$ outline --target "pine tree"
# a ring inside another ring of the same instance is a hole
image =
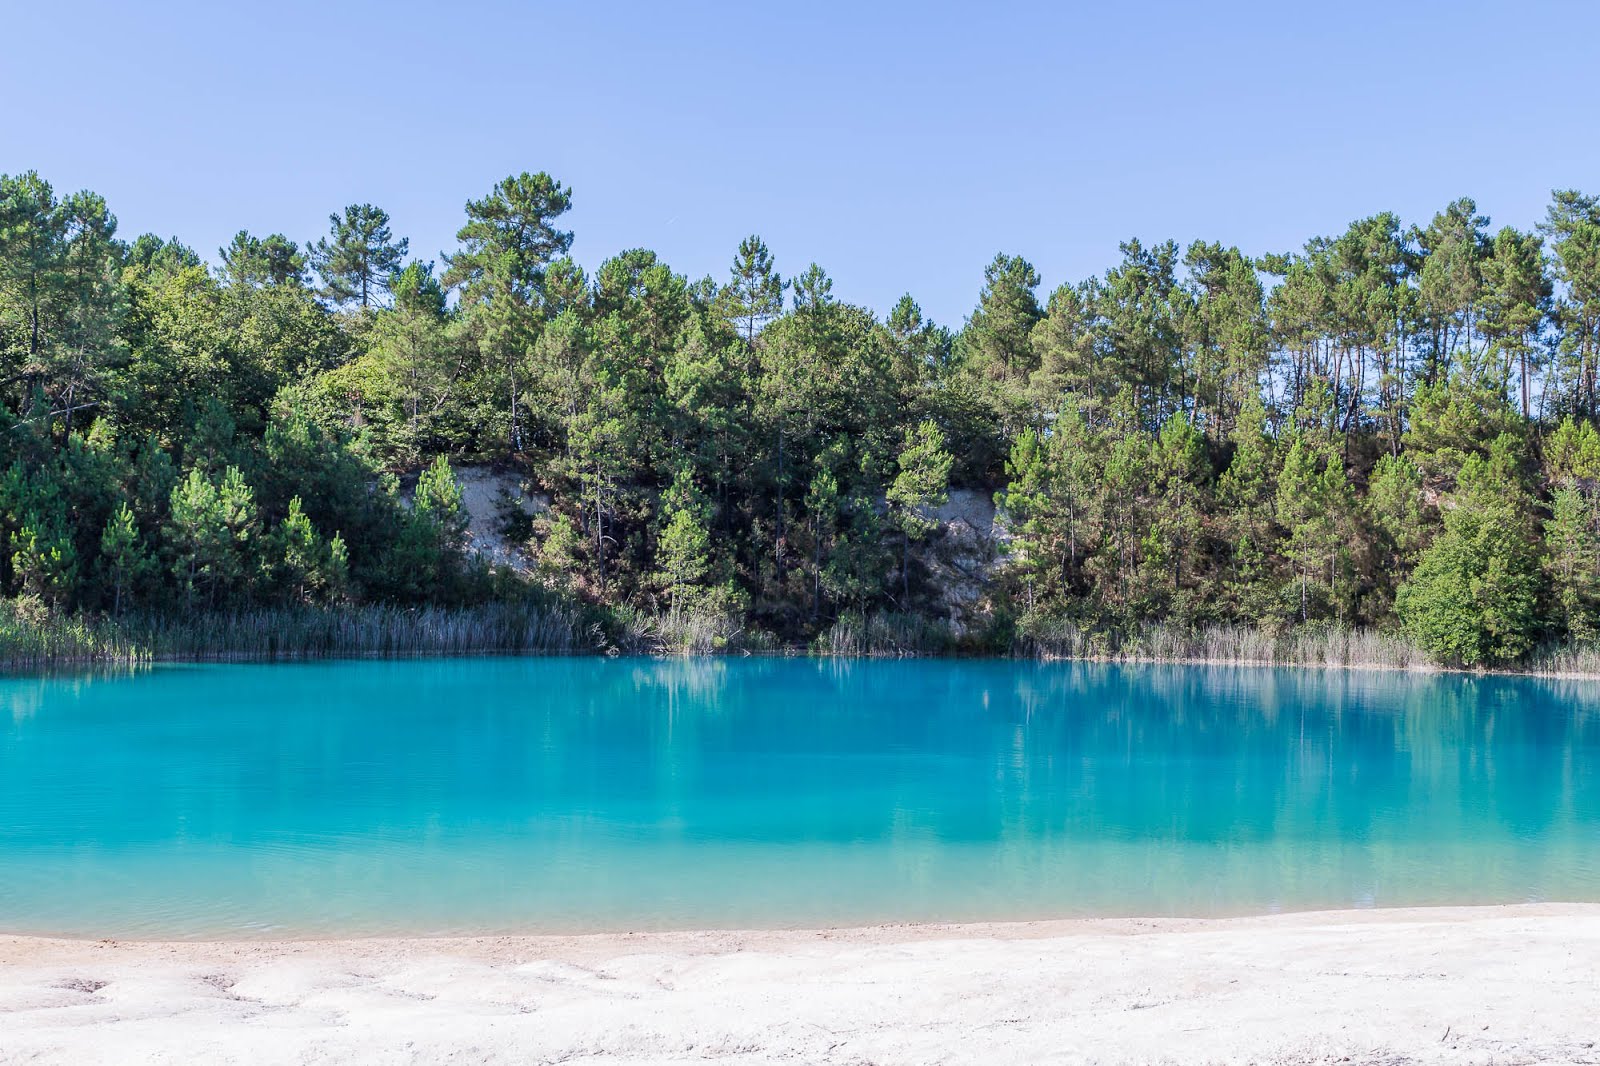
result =
[[[432,276],[429,265],[412,263],[394,278],[395,308],[376,321],[369,336],[370,351],[401,405],[404,425],[390,446],[398,459],[415,461],[422,456],[431,425],[451,401],[458,388],[460,341],[448,328],[442,290]]]
[[[288,511],[278,528],[275,539],[284,586],[292,590],[294,602],[336,601],[346,593],[348,585],[348,559],[346,546],[340,535],[325,541],[319,534],[304,511],[299,495],[290,500]]]
[[[843,448],[836,443],[818,457],[815,470],[808,485],[804,501],[805,512],[808,517],[812,544],[812,618],[820,616],[824,585],[824,575],[838,541],[839,514],[842,500],[840,484],[835,468],[844,460]]]
[[[192,469],[188,477],[173,489],[170,505],[169,537],[176,548],[172,568],[184,589],[187,604],[194,607],[198,593],[205,592],[205,606],[217,607],[220,597],[246,582],[249,576],[247,547],[256,532],[257,514],[253,493],[237,467],[227,467],[220,484],[212,481],[198,468]]]
[[[1382,556],[1381,565],[1392,581],[1403,580],[1415,564],[1427,536],[1427,523],[1424,509],[1422,473],[1409,456],[1382,455],[1370,477],[1366,503],[1370,523],[1375,531]]]
[[[932,421],[925,421],[906,432],[897,461],[898,471],[887,492],[890,520],[902,535],[901,581],[903,606],[909,602],[909,559],[912,543],[923,539],[937,528],[937,520],[927,512],[944,504],[947,498],[948,481],[952,458],[945,448],[944,435]]]
[[[952,339],[948,330],[926,319],[921,308],[908,293],[902,296],[891,311],[885,323],[891,336],[895,354],[895,369],[900,380],[907,388],[916,388],[944,378],[950,367],[952,352]]]
[[[1423,555],[1412,575],[1397,593],[1396,612],[1413,638],[1441,661],[1469,666],[1501,664],[1519,659],[1532,649],[1541,629],[1538,608],[1543,582],[1536,543],[1529,522],[1531,509],[1518,468],[1517,443],[1507,434],[1495,440],[1487,456],[1471,455],[1461,469],[1456,505],[1445,512],[1443,530]]]
[[[564,589],[572,586],[581,568],[582,537],[575,523],[565,514],[557,513],[547,520],[542,540],[538,543],[538,569],[544,580],[553,587]]]
[[[1254,264],[1236,248],[1225,248],[1218,243],[1196,242],[1188,247],[1183,261],[1191,273],[1191,297],[1179,303],[1180,324],[1184,338],[1187,368],[1180,372],[1191,379],[1197,420],[1208,437],[1219,440],[1230,431],[1243,406],[1259,401],[1261,375],[1266,366],[1267,330],[1263,290]]]
[[[1051,293],[1044,316],[1030,329],[1029,340],[1036,364],[1028,383],[1028,402],[1037,412],[1052,412],[1070,409],[1094,418],[1099,417],[1117,390],[1117,383],[1107,375],[1101,353],[1096,350],[1097,319],[1096,314],[1097,286],[1092,280],[1074,284],[1064,284]]]
[[[409,247],[408,239],[393,240],[388,213],[372,204],[353,204],[345,207],[343,215],[329,214],[330,234],[308,250],[311,264],[323,281],[323,294],[335,303],[357,302],[366,309],[390,288],[391,276],[398,272]]]
[[[1252,538],[1259,546],[1267,537],[1275,503],[1274,482],[1276,475],[1276,442],[1268,432],[1266,409],[1257,395],[1249,399],[1241,406],[1230,435],[1234,447],[1233,454],[1217,485],[1218,500],[1234,525],[1237,536]]]
[[[133,512],[124,501],[107,522],[100,540],[100,553],[113,594],[112,610],[114,615],[120,616],[125,602],[130,596],[134,588],[154,570],[154,560],[147,549],[137,526]]]
[[[822,587],[836,600],[863,612],[871,601],[881,595],[887,563],[882,545],[883,525],[873,498],[859,487],[843,498],[841,507],[843,527],[837,535],[822,575]]]
[[[966,371],[975,378],[1006,439],[1013,439],[1029,421],[1026,397],[1028,380],[1039,363],[1029,335],[1042,316],[1035,291],[1041,280],[1032,265],[1021,257],[998,254],[985,270],[978,308],[971,315],[958,340],[959,357]]]
[[[1146,523],[1143,531],[1137,585],[1140,592],[1139,613],[1171,614],[1186,624],[1193,618],[1192,589],[1201,568],[1203,536],[1201,517],[1208,492],[1209,467],[1203,462],[1204,439],[1181,413],[1168,420],[1148,450],[1147,484],[1139,490],[1146,499]]]
[[[571,190],[545,173],[529,174],[525,172],[497,183],[486,198],[466,203],[467,222],[456,234],[462,248],[454,255],[446,257],[445,287],[461,289],[464,303],[514,302],[526,306],[537,297],[547,267],[570,248],[574,234],[556,227],[556,221],[571,208]]]
[[[40,362],[53,334],[53,317],[59,306],[61,279],[59,265],[66,234],[66,220],[59,210],[52,187],[33,170],[16,176],[0,175],[0,305],[20,320],[21,329],[0,334],[0,339],[9,340],[9,361],[29,367]]]
[[[1541,230],[1549,238],[1553,259],[1553,279],[1561,288],[1552,309],[1560,330],[1557,348],[1561,361],[1557,378],[1564,402],[1577,413],[1592,418],[1599,414],[1600,378],[1600,198],[1570,190],[1556,190]]]
[[[1551,517],[1545,524],[1546,570],[1556,611],[1556,621],[1563,632],[1573,640],[1591,642],[1600,636],[1600,511],[1595,496],[1573,486],[1555,489],[1551,503]]]
[[[257,238],[244,230],[239,230],[228,247],[219,249],[223,276],[232,286],[243,287],[277,286],[290,284],[303,285],[306,279],[306,258],[296,242],[289,240],[281,234],[272,234],[265,238]]]
[[[676,618],[685,607],[694,607],[696,597],[712,570],[711,545],[707,517],[707,505],[687,470],[681,470],[663,501],[665,520],[657,545],[658,583],[668,596],[670,614]]]
[[[35,597],[53,609],[60,609],[69,601],[75,591],[78,575],[78,556],[72,537],[57,524],[35,514],[27,517],[12,539],[13,553],[11,559],[13,572],[24,595]]]
[[[447,550],[459,548],[465,542],[469,518],[464,504],[462,490],[445,456],[440,455],[420,473],[414,497],[413,512],[435,529],[440,548]]]
[[[1343,465],[1337,454],[1314,449],[1302,436],[1296,435],[1286,454],[1278,482],[1277,522],[1289,533],[1285,551],[1295,570],[1295,583],[1291,592],[1301,622],[1310,620],[1313,610],[1344,615],[1344,591],[1341,585],[1349,559],[1349,540],[1353,503]]]
[[[1495,236],[1491,253],[1482,266],[1484,285],[1482,317],[1480,327],[1488,343],[1487,357],[1495,361],[1499,387],[1505,389],[1515,370],[1522,419],[1531,417],[1532,372],[1540,328],[1545,318],[1553,287],[1546,271],[1541,239],[1533,234],[1524,234],[1506,226]]]
[[[544,309],[541,305],[546,269],[570,248],[574,234],[556,227],[556,221],[572,207],[570,190],[542,172],[509,177],[495,185],[489,196],[466,204],[468,221],[456,234],[462,248],[454,255],[445,257],[444,287],[460,289],[462,302],[482,324],[479,345],[486,363],[505,391],[508,448],[515,453],[524,447],[522,393],[528,373],[525,367]]]
[[[109,380],[123,359],[123,344],[118,332],[120,252],[115,236],[117,222],[101,196],[81,191],[66,198],[59,208],[66,234],[59,268],[63,287],[59,343],[50,364],[50,374],[65,437],[71,438],[75,422],[94,411],[108,392]]]
[[[720,295],[724,316],[739,326],[747,345],[753,345],[755,337],[762,327],[782,313],[784,292],[788,285],[775,269],[772,254],[760,236],[752,234],[740,243],[731,271],[730,283],[722,289]]]

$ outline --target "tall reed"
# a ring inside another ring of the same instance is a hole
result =
[[[949,655],[957,650],[955,635],[946,623],[917,615],[894,612],[878,612],[867,614],[852,611],[842,614],[831,627],[819,636],[814,646],[819,653],[839,657],[919,657]]]
[[[718,654],[784,651],[775,638],[729,614],[654,615],[628,607],[606,611],[559,599],[527,599],[465,607],[401,607],[395,606],[264,608],[188,615],[139,615],[119,619],[53,615],[27,598],[0,601],[0,668],[25,669],[74,664],[130,665],[154,661],[230,661],[357,657],[538,653]],[[1400,634],[1317,624],[1276,632],[1247,626],[1150,623],[1127,629],[1087,626],[1060,617],[1024,617],[1010,646],[993,647],[984,633],[961,640],[947,623],[911,614],[846,612],[812,642],[811,653],[842,658],[944,656],[969,653],[1037,658],[1429,670],[1438,666]],[[1551,644],[1504,671],[1554,677],[1600,678],[1600,643]]]
[[[1434,665],[1427,655],[1400,635],[1378,630],[1325,626],[1307,626],[1276,632],[1248,626],[1218,625],[1187,627],[1169,623],[1146,623],[1129,630],[1101,627],[1085,627],[1065,618],[1030,618],[1023,621],[1013,652],[1018,655],[1048,659],[1090,659],[1120,661],[1198,662],[1249,665],[1282,665],[1396,669],[1433,669]]]
[[[1592,642],[1545,646],[1529,657],[1526,667],[1527,672],[1540,676],[1600,678],[1600,646]]]
[[[766,632],[748,625],[736,614],[702,610],[650,614],[632,607],[620,607],[611,612],[611,626],[616,636],[615,650],[637,654],[676,655],[707,655],[775,651],[778,643]]]
[[[0,600],[0,665],[16,667],[40,667],[63,662],[135,663],[149,659],[148,652],[130,639],[124,628],[110,621],[50,615],[38,604],[15,600]]]
[[[119,620],[27,616],[9,604],[0,613],[0,662],[14,667],[45,666],[60,663],[124,663],[169,660],[222,661],[533,652],[577,652],[595,650],[600,630],[579,607],[560,604],[516,602],[457,608],[396,606],[261,608],[192,615],[132,616]]]

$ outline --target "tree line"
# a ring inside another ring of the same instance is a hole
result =
[[[882,317],[840,298],[817,263],[788,277],[759,236],[741,242],[725,278],[688,279],[647,249],[626,250],[588,273],[569,256],[571,190],[545,173],[512,175],[466,205],[456,249],[431,262],[413,257],[380,207],[351,204],[315,242],[239,232],[211,265],[175,238],[121,239],[105,200],[88,191],[62,196],[34,172],[0,179],[0,591],[31,613],[108,615],[219,610],[259,604],[474,604],[546,590],[668,618],[709,615],[791,640],[811,638],[846,613],[940,618],[948,609],[924,562],[937,508],[952,489],[974,490],[998,505],[1005,552],[987,572],[976,647],[998,648],[1058,621],[1111,630],[1145,623],[1368,626],[1400,630],[1443,662],[1512,663],[1546,642],[1593,640],[1600,631],[1600,374],[1600,198],[1559,190],[1535,230],[1493,229],[1471,200],[1456,200],[1422,226],[1380,213],[1290,252],[1255,256],[1219,243],[1127,242],[1105,273],[1045,293],[1031,263],[1002,253],[985,269],[975,308],[959,330],[931,323],[909,295]],[[502,463],[539,488],[551,506],[513,531],[535,562],[528,573],[493,571],[464,552],[465,515],[451,462]]]

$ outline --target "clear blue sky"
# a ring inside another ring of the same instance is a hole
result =
[[[107,196],[127,238],[147,230],[177,235],[210,258],[237,228],[304,239],[324,233],[327,213],[356,200],[381,204],[424,258],[453,247],[463,203],[515,170],[547,170],[574,189],[575,256],[589,269],[623,247],[650,246],[683,273],[723,277],[740,236],[761,232],[789,276],[816,259],[834,275],[836,295],[883,311],[908,290],[939,320],[957,326],[974,304],[983,266],[998,249],[1026,254],[1052,286],[1106,269],[1123,238],[1221,239],[1255,253],[1287,249],[1383,208],[1422,221],[1451,198],[1470,194],[1497,223],[1534,224],[1554,185],[1600,190],[1600,4],[1524,2],[1023,3],[542,3],[480,2],[72,3],[8,5],[0,73],[0,171],[38,169],[61,189],[91,188]]]

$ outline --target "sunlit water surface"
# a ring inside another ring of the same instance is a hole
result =
[[[1390,673],[986,662],[855,662],[773,659],[660,661],[550,658],[162,667],[119,677],[0,679],[0,931],[134,936],[426,933],[758,926],[1101,915],[1210,915],[1306,908],[1600,898],[1600,688],[1592,684]]]

